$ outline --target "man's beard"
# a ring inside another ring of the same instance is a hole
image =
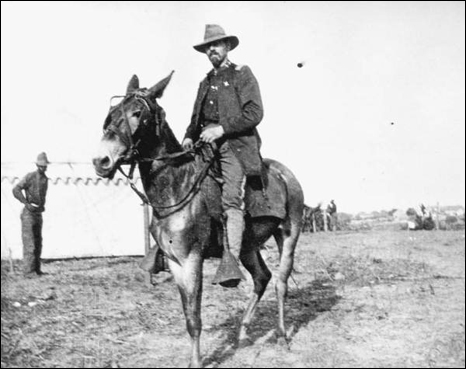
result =
[[[211,54],[210,56],[209,54],[209,59],[213,65],[215,67],[219,67],[223,61],[224,59],[224,58],[222,59],[219,54]]]

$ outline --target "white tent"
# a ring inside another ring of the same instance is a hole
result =
[[[46,210],[43,214],[44,221],[43,230],[43,258],[63,258],[97,256],[144,255],[144,209],[139,198],[130,188],[126,179],[117,175],[112,181],[96,177],[91,166],[86,164],[56,165],[52,163],[48,168],[49,185],[46,203]],[[23,205],[12,196],[12,188],[27,173],[35,170],[35,164],[22,165],[2,163],[1,187],[2,191],[1,206],[1,228],[2,232],[1,249],[1,259],[9,257],[22,258],[21,224],[20,215]],[[136,183],[140,188],[140,181],[136,177]]]

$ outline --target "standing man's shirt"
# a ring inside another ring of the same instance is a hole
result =
[[[39,173],[37,170],[33,172],[29,173],[13,188],[13,194],[21,203],[25,204],[31,204],[34,208],[36,212],[43,212],[45,209],[45,205],[46,197],[48,186],[48,177],[44,174]],[[23,194],[23,189],[26,195],[25,197]]]

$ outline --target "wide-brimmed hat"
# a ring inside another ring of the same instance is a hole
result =
[[[37,157],[36,164],[40,166],[46,166],[51,163],[48,160],[47,156],[45,152],[40,152]]]
[[[210,24],[206,24],[204,40],[202,43],[193,46],[195,50],[200,52],[205,53],[206,46],[214,42],[221,40],[230,40],[230,51],[237,47],[239,43],[239,39],[235,36],[231,35],[227,35],[222,27],[218,25]]]

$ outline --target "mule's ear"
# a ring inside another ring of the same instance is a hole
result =
[[[174,72],[174,69],[168,76],[149,89],[150,94],[150,98],[153,99],[162,97],[164,91],[170,81],[172,76]]]
[[[126,94],[130,93],[138,89],[139,89],[139,80],[137,76],[138,75],[133,75],[130,80],[127,86],[127,89]]]

